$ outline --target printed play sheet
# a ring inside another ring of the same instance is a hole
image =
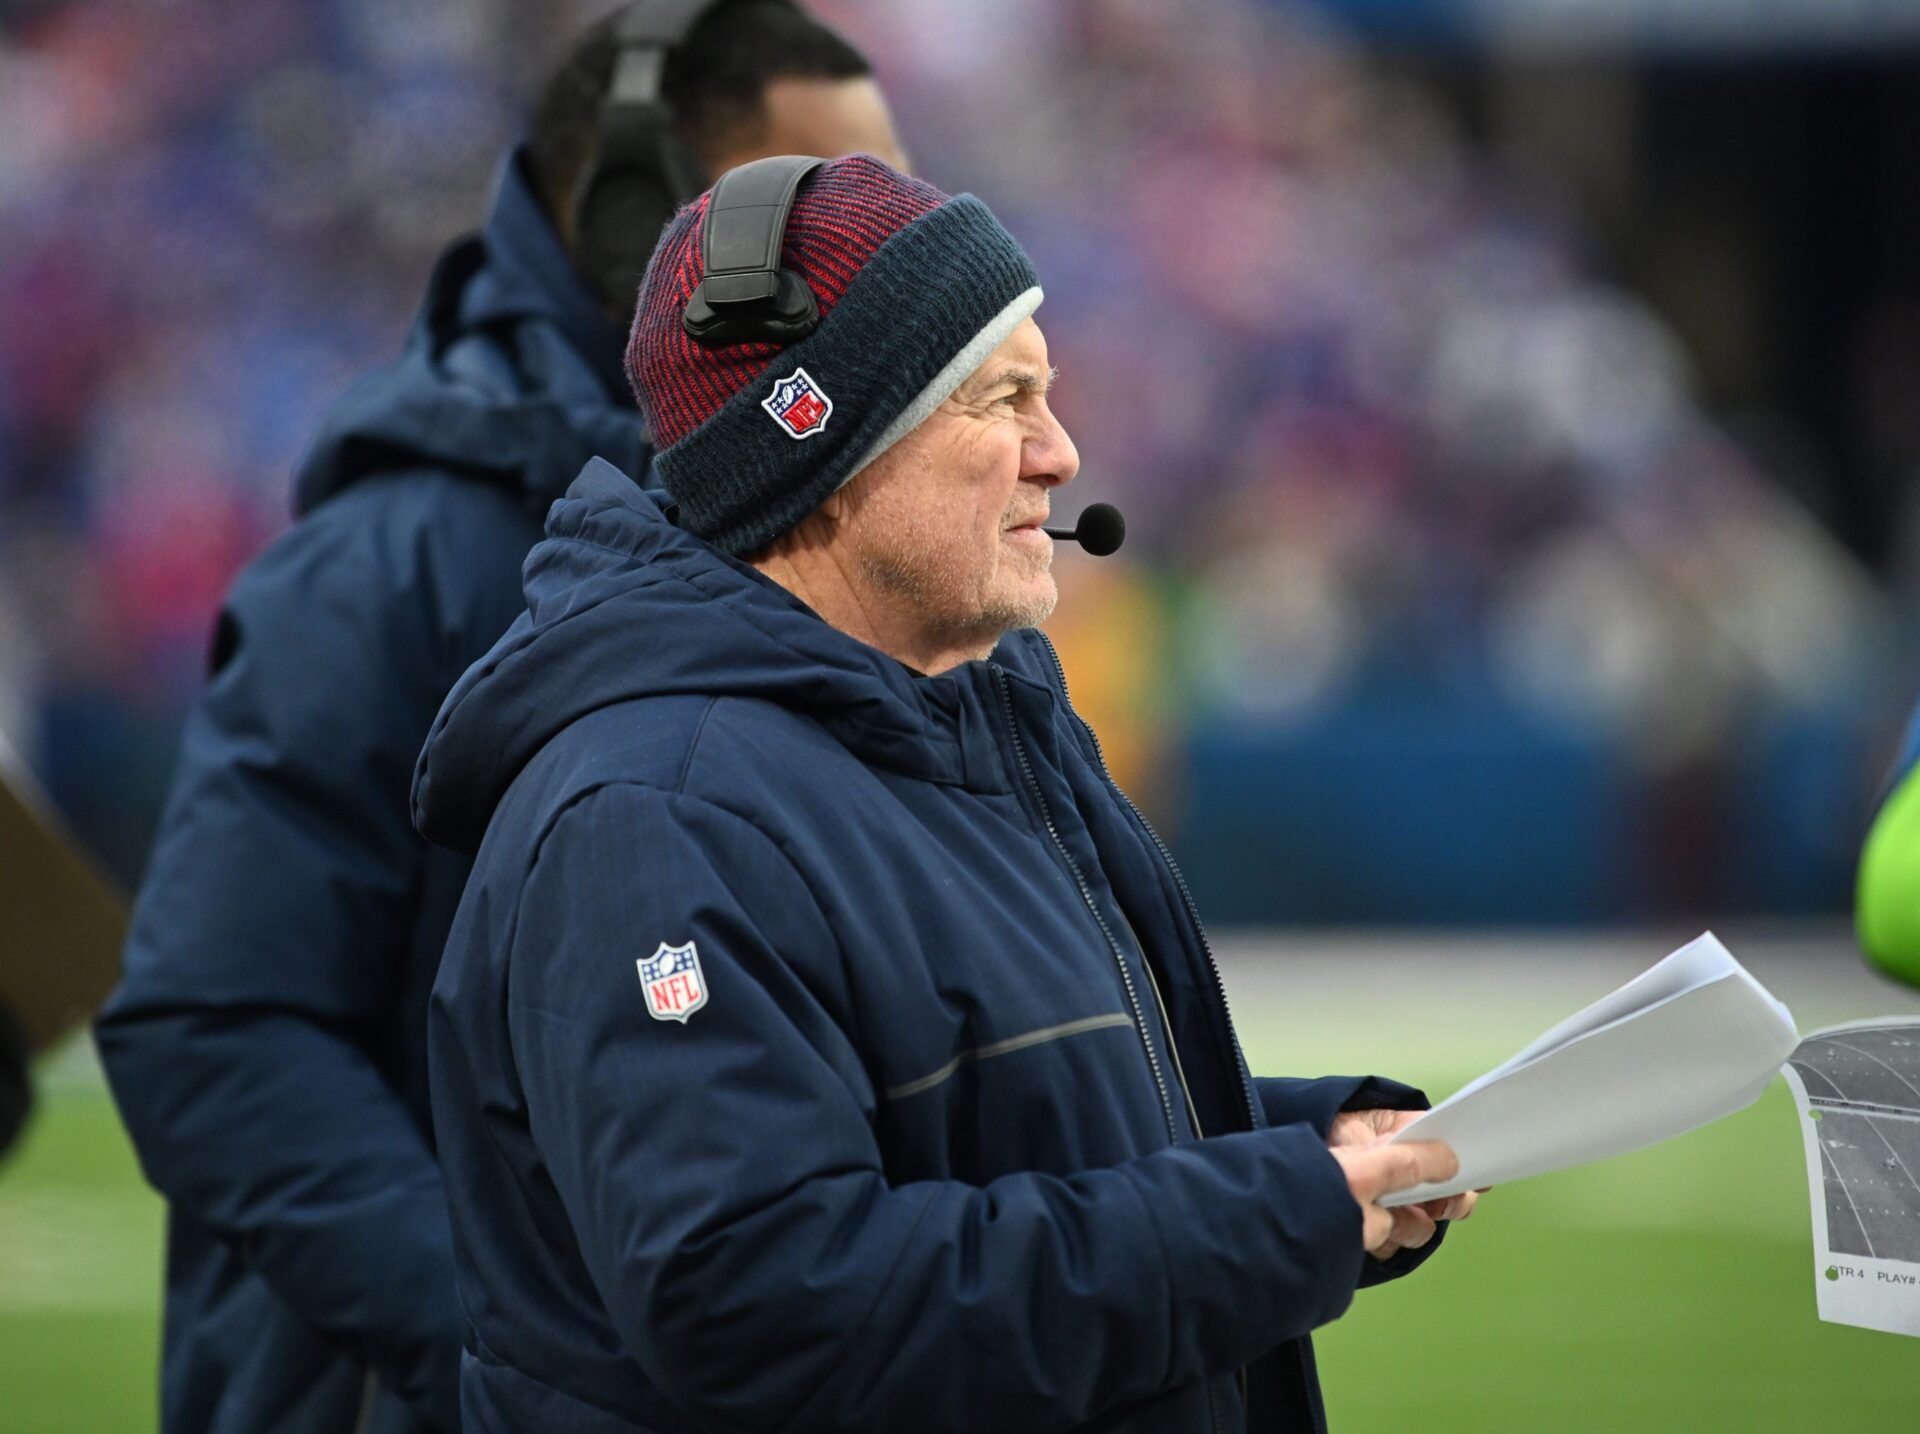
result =
[[[1394,1138],[1398,1140],[1443,1140],[1459,1156],[1460,1173],[1450,1182],[1424,1184],[1388,1197],[1382,1205],[1401,1205],[1512,1181],[1644,1148],[1726,1116],[1755,1102],[1800,1040],[1790,1014],[1708,932],[1636,978],[1554,1027],[1511,1059],[1464,1087]]]
[[[1806,1036],[1790,1057],[1786,1074],[1798,1106],[1807,1159],[1814,1235],[1814,1269],[1819,1313],[1822,1320],[1906,1335],[1920,1335],[1920,1017],[1861,1020]]]

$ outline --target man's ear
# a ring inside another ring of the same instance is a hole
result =
[[[757,565],[779,558],[792,559],[796,554],[829,546],[834,538],[848,522],[852,511],[843,488],[833,493],[791,529],[774,540],[747,560]]]
[[[807,521],[818,518],[828,531],[837,531],[847,523],[851,511],[848,493],[849,485],[842,485],[821,502]]]

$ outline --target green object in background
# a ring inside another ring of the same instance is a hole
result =
[[[1861,946],[1874,966],[1897,979],[1920,987],[1920,767],[1909,769],[1883,805],[1869,833],[1861,859],[1856,890],[1856,931]]]

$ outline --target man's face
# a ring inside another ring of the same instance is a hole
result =
[[[871,77],[851,79],[780,78],[769,81],[764,91],[761,122],[731,137],[716,154],[703,156],[714,176],[753,160],[773,155],[796,154],[832,158],[866,152],[905,173],[910,167],[882,92]]]
[[[860,473],[842,491],[840,542],[867,590],[921,635],[952,646],[990,645],[1007,631],[1040,623],[1058,600],[1050,568],[1054,541],[1039,529],[1049,517],[1051,489],[1073,480],[1080,462],[1074,445],[1047,405],[1053,375],[1042,330],[1030,317],[931,416]]]

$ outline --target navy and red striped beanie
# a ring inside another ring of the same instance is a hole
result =
[[[932,413],[1039,304],[1042,296],[1029,258],[983,203],[968,195],[951,197],[865,154],[825,162],[801,182],[785,233],[782,262],[809,284],[822,318],[814,332],[790,345],[755,342],[707,349],[687,336],[680,324],[684,306],[703,276],[700,233],[711,191],[682,210],[667,227],[644,276],[626,355],[627,372],[655,444],[655,470],[678,504],[681,526],[734,555],[750,554],[793,528],[823,500]]]

